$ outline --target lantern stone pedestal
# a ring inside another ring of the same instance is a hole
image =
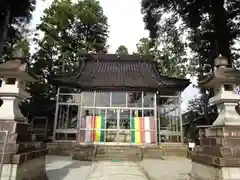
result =
[[[5,154],[3,151],[4,142],[0,140],[0,156],[3,160],[2,171],[0,175],[1,180],[47,180],[45,169],[45,156],[47,153],[46,145],[42,142],[37,142],[33,140],[33,134],[29,131],[31,126],[30,125],[22,114],[19,108],[19,103],[30,95],[25,91],[25,82],[29,82],[34,81],[34,78],[27,73],[27,65],[24,60],[21,56],[12,59],[14,60],[10,60],[5,63],[0,65],[0,75],[2,78],[2,84],[0,88],[0,98],[3,102],[0,108],[0,131],[8,131],[8,136],[7,140]]]
[[[240,101],[240,96],[236,92],[236,85],[240,83],[240,72],[239,72],[232,68],[227,68],[227,60],[223,57],[218,57],[215,61],[215,69],[211,76],[210,76],[205,80],[201,82],[206,88],[215,88],[215,96],[209,100],[210,105],[216,105],[218,109],[218,116],[213,125],[206,129],[205,136],[200,136],[200,145],[195,147],[195,148],[191,155],[192,161],[192,171],[190,177],[191,180],[240,180],[240,117],[236,110],[237,105]]]

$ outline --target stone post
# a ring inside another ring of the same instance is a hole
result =
[[[237,105],[240,101],[240,96],[236,92],[236,87],[240,82],[240,72],[231,67],[227,67],[227,59],[221,56],[215,60],[215,70],[210,76],[200,83],[207,88],[213,88],[215,91],[215,95],[209,101],[210,105],[216,105],[218,109],[218,116],[213,125],[206,129],[206,133],[204,137],[200,138],[200,145],[196,147],[192,155],[192,165],[191,178],[189,179],[196,180],[235,180],[240,179],[240,117],[236,110]]]
[[[35,78],[27,73],[27,64],[23,55],[22,51],[15,51],[15,57],[11,60],[10,60],[3,64],[0,64],[0,77],[2,77],[2,84],[0,88],[0,98],[3,102],[0,108],[0,130],[8,131],[8,137],[6,147],[6,151],[4,157],[2,153],[4,142],[0,140],[0,156],[4,158],[3,161],[2,172],[0,175],[0,180],[47,180],[45,169],[45,156],[47,152],[45,144],[42,142],[36,142],[32,140],[32,134],[29,130],[30,124],[28,124],[27,119],[23,116],[19,107],[19,103],[24,99],[31,96],[25,91],[25,83],[35,81]]]

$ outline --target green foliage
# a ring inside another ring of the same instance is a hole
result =
[[[148,38],[142,38],[137,45],[137,52],[134,54],[138,54],[144,56],[153,56],[158,61],[160,72],[164,75],[174,77],[185,77],[188,72],[187,60],[183,42],[182,43],[180,39],[181,37],[180,35],[176,29],[172,29],[169,31],[164,31],[164,29],[169,28],[171,24],[167,23],[162,25],[162,33],[158,40],[158,42],[152,48],[152,40]]]
[[[177,21],[177,19],[173,18],[169,19],[166,19],[161,23],[159,32],[160,34],[157,40],[156,41],[156,47],[158,54],[157,58],[162,61],[161,62],[161,68],[164,75],[175,77],[180,77],[184,78],[189,72],[189,67],[187,62],[188,60],[186,52],[186,46],[184,41],[183,40],[183,31],[175,25]]]
[[[191,139],[195,139],[196,138],[198,134],[197,130],[197,126],[202,125],[211,125],[217,117],[217,111],[216,106],[210,106],[208,105],[209,95],[204,94],[199,97],[195,97],[188,102],[188,111],[185,117],[185,124],[186,122],[185,129],[185,135],[189,137],[191,137]]]
[[[228,1],[220,0],[204,1],[198,0],[194,1],[190,0],[171,0],[173,1],[166,0],[162,1],[148,0],[142,0],[142,12],[144,15],[144,21],[146,25],[146,28],[150,30],[150,38],[156,43],[162,32],[161,29],[161,22],[165,19],[180,19],[180,21],[174,22],[184,30],[188,32],[188,45],[194,53],[194,57],[190,61],[193,70],[197,70],[199,78],[203,78],[203,70],[206,64],[210,64],[211,68],[213,67],[215,57],[220,54],[227,57],[230,63],[239,56],[239,50],[233,47],[234,43],[239,42],[239,37],[240,33],[239,28],[240,23],[239,18],[240,9],[238,0],[226,0]],[[165,15],[170,13],[170,16]]]
[[[53,91],[52,87],[47,83],[47,76],[61,72],[63,73],[75,71],[79,64],[82,55],[90,51],[97,52],[106,52],[107,46],[106,44],[108,35],[108,30],[107,17],[103,14],[103,10],[98,1],[94,0],[90,0],[78,1],[74,3],[70,0],[55,0],[49,8],[45,10],[41,23],[38,27],[38,30],[42,31],[44,35],[42,39],[36,39],[37,43],[39,47],[38,51],[34,54],[32,64],[34,72],[42,77],[41,81],[35,84],[31,87],[32,95],[35,97],[41,97],[50,98],[50,95]]]
[[[0,4],[0,14],[1,20],[3,20],[5,15],[5,12],[9,10],[10,10],[11,13],[10,22],[15,23],[28,23],[31,18],[31,13],[35,8],[36,1],[34,0],[23,0],[21,1],[1,1]],[[1,23],[4,21],[0,21]]]
[[[204,105],[208,103],[204,101],[207,101],[205,100],[204,100],[203,96],[199,96],[201,97],[195,97],[191,99],[188,103],[188,109],[186,110],[195,112],[199,115],[203,115],[205,111],[206,105]]]
[[[135,53],[143,56],[154,56],[154,51],[152,47],[151,46],[151,40],[149,38],[143,37],[145,38],[141,38],[137,44],[136,46],[137,48],[137,52]]]
[[[128,51],[127,47],[123,45],[120,45],[116,51],[116,54],[123,55],[128,55],[129,54]]]
[[[29,22],[31,18],[31,13],[34,11],[35,7],[35,0],[24,0],[18,1],[14,0],[16,1],[1,1],[0,4],[0,58],[1,56],[3,60],[4,59],[11,54],[16,43],[20,41],[23,37],[23,33],[22,31],[24,26],[29,23]]]
[[[14,50],[17,49],[22,49],[24,53],[27,58],[27,60],[30,56],[30,46],[29,41],[25,38],[23,38],[18,41],[16,43],[13,48]]]

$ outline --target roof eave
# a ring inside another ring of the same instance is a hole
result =
[[[75,82],[69,81],[66,80],[66,81],[54,79],[55,80],[51,80],[50,83],[59,87],[65,87],[78,88],[84,91],[94,90],[105,91],[142,91],[151,92],[155,92],[161,87],[143,87],[139,86],[135,87],[127,86],[85,86]]]
[[[180,83],[178,83],[174,85],[166,85],[163,87],[167,88],[171,88],[182,92],[183,91],[191,84],[190,80],[186,79],[181,79],[182,82]]]

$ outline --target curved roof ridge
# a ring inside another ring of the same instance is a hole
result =
[[[115,89],[121,90],[126,89],[132,90],[134,89],[139,91],[146,90],[155,91],[162,88],[178,88],[183,89],[188,85],[189,81],[187,80],[182,81],[177,78],[173,78],[169,77],[168,79],[161,75],[157,67],[157,61],[150,61],[140,60],[136,61],[136,56],[129,55],[125,57],[133,57],[124,59],[126,60],[117,59],[118,56],[115,54],[100,54],[101,56],[95,56],[99,54],[94,54],[88,54],[84,60],[80,64],[77,74],[70,77],[66,76],[61,81],[60,77],[56,83],[60,84],[62,83],[67,85],[71,84],[71,86],[79,87],[90,90],[91,89],[110,89],[108,90]],[[115,60],[111,59],[115,56]]]
[[[118,60],[125,61],[147,61],[152,62],[150,61],[155,61],[153,56],[143,56],[135,54],[131,54],[130,56],[130,54],[126,55],[120,54],[113,54],[97,53],[92,53],[90,54],[86,55],[87,59],[104,60],[109,60],[114,61]]]

